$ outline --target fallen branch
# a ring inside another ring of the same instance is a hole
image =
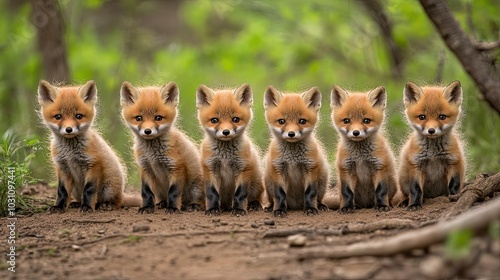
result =
[[[359,256],[388,256],[406,252],[415,249],[422,248],[426,248],[430,245],[444,241],[451,231],[468,229],[477,232],[486,228],[492,221],[500,219],[500,197],[490,201],[483,206],[465,213],[453,220],[449,221],[444,221],[428,227],[407,232],[400,234],[385,240],[362,242],[345,246],[335,246],[321,247],[306,249],[299,254],[298,259],[319,258],[343,258]]]
[[[324,230],[320,230],[308,228],[296,228],[294,229],[270,230],[264,233],[262,237],[265,238],[286,237],[298,234],[309,234],[326,235],[324,236],[333,235],[340,235],[344,234],[342,229]]]
[[[64,219],[63,222],[67,222],[82,223],[111,223],[116,221],[116,219],[102,220],[94,220],[88,219],[78,220],[68,219]]]
[[[385,219],[374,222],[365,224],[349,224],[343,232],[344,234],[351,233],[368,233],[373,232],[378,230],[391,229],[414,228],[418,226],[418,223],[412,220],[406,219]]]
[[[490,42],[481,42],[472,40],[473,44],[477,50],[484,51],[490,51],[495,49],[500,48],[500,41]]]
[[[483,200],[494,192],[500,192],[500,172],[492,176],[489,176],[485,174],[479,174],[473,183],[468,185],[464,187],[460,193],[460,197],[458,200],[448,212],[444,214],[443,218],[449,218],[457,215],[469,209],[475,202]]]

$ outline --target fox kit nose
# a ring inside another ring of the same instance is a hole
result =
[[[295,132],[294,131],[290,131],[289,133],[288,131],[288,136],[291,138],[295,137]]]
[[[428,133],[432,135],[433,134],[436,132],[434,128],[430,128],[429,130],[428,128]]]
[[[222,131],[222,133],[224,136],[228,136],[230,133],[231,132],[227,129],[226,129]]]
[[[152,132],[152,130],[148,128],[149,129],[145,129],[144,132],[146,135],[150,135]]]
[[[352,134],[356,137],[360,135],[360,131],[356,130],[354,130]]]
[[[65,131],[68,133],[72,133],[73,130],[72,127],[66,127]]]

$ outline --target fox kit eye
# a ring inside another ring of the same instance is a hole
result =
[[[426,118],[426,116],[424,115],[419,115],[418,118],[420,120],[425,120]]]
[[[233,117],[232,120],[234,123],[238,123],[240,120],[241,119],[237,117]]]
[[[212,121],[210,122],[214,124],[218,123],[219,119],[218,121],[218,118],[213,118],[209,121]]]
[[[284,119],[280,119],[279,118],[278,123],[281,125],[285,124],[285,120]]]
[[[442,114],[440,114],[439,117],[440,120],[444,120],[448,117],[446,115]]]
[[[368,124],[371,123],[371,119],[367,118],[364,118],[363,121],[364,124]]]
[[[155,117],[156,122],[157,121],[160,121],[164,118],[162,116],[158,115],[156,116]]]
[[[59,120],[63,117],[62,116],[61,114],[57,114],[53,117],[57,120]]]
[[[345,118],[344,120],[343,118],[343,123],[345,124],[349,124],[350,123],[350,119],[349,118]]]
[[[76,120],[77,118],[79,120],[83,118],[83,115],[81,114],[76,114],[75,118],[76,116]]]
[[[299,119],[299,124],[303,124],[302,125],[307,123],[307,120],[305,119]]]
[[[142,120],[142,116],[136,116],[135,119],[136,121],[141,122]]]

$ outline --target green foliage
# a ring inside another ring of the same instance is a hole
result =
[[[15,208],[20,206],[27,208],[28,206],[17,191],[26,184],[37,182],[31,175],[31,172],[29,168],[29,164],[33,159],[37,150],[39,149],[40,144],[38,139],[29,139],[19,140],[19,136],[11,130],[7,130],[1,138],[0,147],[0,184],[3,188],[0,188],[0,216],[5,216],[9,213],[8,205],[9,199],[14,199],[17,204]]]
[[[458,231],[453,231],[448,237],[446,241],[445,247],[445,251],[448,258],[454,260],[459,260],[469,255],[470,251],[473,234],[472,230],[462,230]]]
[[[199,0],[183,1],[172,11],[169,1],[120,1],[86,0],[76,1],[60,0],[65,15],[67,47],[72,78],[75,84],[96,80],[99,91],[99,112],[96,123],[100,130],[128,165],[129,185],[140,186],[138,171],[131,152],[131,137],[120,116],[119,89],[122,82],[126,80],[136,85],[162,85],[172,80],[178,84],[181,92],[178,124],[197,142],[203,136],[196,117],[195,92],[200,83],[213,87],[236,87],[245,82],[250,83],[254,92],[254,119],[251,134],[263,151],[268,143],[269,135],[262,104],[262,95],[267,85],[274,85],[283,91],[300,92],[317,85],[323,94],[322,120],[317,131],[332,161],[337,137],[330,120],[329,95],[332,85],[337,84],[352,90],[367,90],[383,84],[388,90],[387,130],[397,152],[409,129],[402,112],[402,89],[407,79],[422,84],[434,83],[437,73],[439,55],[444,52],[443,84],[460,79],[464,88],[464,115],[461,126],[469,157],[469,174],[473,176],[477,172],[498,172],[500,168],[500,145],[493,145],[500,137],[500,117],[483,102],[477,89],[453,54],[449,52],[420,6],[414,1],[387,0],[382,2],[394,26],[393,37],[403,56],[404,69],[401,78],[393,76],[390,53],[377,25],[358,1],[289,0],[285,1]],[[0,62],[0,104],[5,122],[0,122],[0,131],[4,131],[15,124],[26,135],[38,135],[46,140],[47,129],[37,123],[36,86],[42,77],[40,57],[36,50],[36,31],[30,23],[31,3],[20,4],[14,9],[1,1],[0,6]],[[466,31],[482,40],[496,40],[500,23],[497,6],[493,0],[459,0],[450,2],[455,15]],[[33,175],[48,180],[54,180],[47,157],[37,157]],[[471,3],[472,26],[468,22],[466,8]],[[164,27],[173,24],[176,29],[167,34]]]

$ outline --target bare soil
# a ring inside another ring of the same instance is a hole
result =
[[[167,214],[162,210],[158,210],[153,214],[139,215],[136,208],[86,214],[79,213],[75,208],[61,214],[38,213],[18,216],[16,223],[16,273],[8,272],[6,263],[8,227],[0,227],[1,244],[1,262],[0,279],[249,279],[384,279],[467,278],[500,279],[500,245],[498,240],[492,240],[486,235],[474,238],[475,253],[472,249],[470,255],[454,261],[441,244],[403,254],[387,257],[357,257],[341,259],[308,258],[302,259],[298,256],[305,248],[337,246],[365,241],[385,239],[405,231],[435,223],[452,205],[446,196],[427,200],[422,211],[411,212],[398,208],[383,213],[370,209],[357,209],[355,213],[342,215],[332,210],[311,217],[299,211],[291,211],[286,218],[276,218],[265,212],[251,212],[242,217],[235,217],[225,213],[216,217],[210,217],[201,212],[193,213]],[[354,232],[347,229],[380,221],[389,221],[401,218],[401,226]],[[43,209],[55,202],[55,189],[35,189],[35,200]],[[291,244],[286,230],[303,233]],[[2,225],[8,221],[2,217]]]

